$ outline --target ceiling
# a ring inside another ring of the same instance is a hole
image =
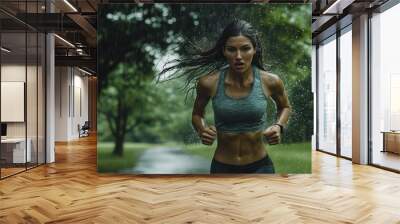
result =
[[[312,0],[313,15],[312,22],[312,36],[314,44],[318,43],[322,40],[330,36],[338,30],[343,28],[352,23],[352,19],[364,13],[373,12],[378,8],[390,0]]]

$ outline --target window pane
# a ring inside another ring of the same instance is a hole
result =
[[[372,107],[372,147],[373,151],[372,158],[372,163],[387,167],[394,169],[400,170],[400,157],[398,153],[400,153],[400,113],[399,109],[400,83],[400,64],[398,60],[398,55],[400,51],[400,45],[398,40],[400,39],[400,31],[396,28],[400,19],[400,3],[392,8],[380,14],[376,14],[372,19],[372,78],[371,82],[372,88],[372,97],[371,101]],[[385,135],[383,132],[387,132]]]
[[[319,46],[318,51],[318,61],[319,65],[318,70],[318,95],[319,118],[318,122],[319,138],[318,147],[322,150],[333,153],[336,153],[336,45],[335,36],[333,36],[330,41]]]
[[[30,141],[26,142],[25,98],[26,84],[26,32],[3,32],[1,35],[1,47],[8,50],[1,50],[1,117],[1,122],[7,131],[2,132],[1,149],[1,172],[2,178],[25,170],[25,163],[30,161]]]
[[[341,35],[340,40],[340,98],[340,109],[341,131],[341,155],[351,158],[352,156],[352,35],[351,30]]]

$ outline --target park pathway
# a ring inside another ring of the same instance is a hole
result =
[[[185,153],[182,149],[170,147],[162,146],[147,149],[139,158],[137,165],[131,169],[127,169],[122,171],[124,173],[149,174],[194,174],[209,173],[210,164],[211,162],[202,157]]]

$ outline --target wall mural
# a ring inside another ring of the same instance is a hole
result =
[[[203,174],[234,173],[311,173],[311,137],[313,130],[313,99],[311,89],[311,4],[104,4],[98,10],[98,66],[99,70],[98,125],[98,172],[144,174]]]

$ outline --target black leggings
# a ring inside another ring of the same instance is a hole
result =
[[[256,173],[273,174],[275,173],[274,166],[272,161],[268,155],[262,159],[249,164],[243,165],[232,165],[219,162],[214,159],[212,161],[210,171],[211,174],[218,173]]]

